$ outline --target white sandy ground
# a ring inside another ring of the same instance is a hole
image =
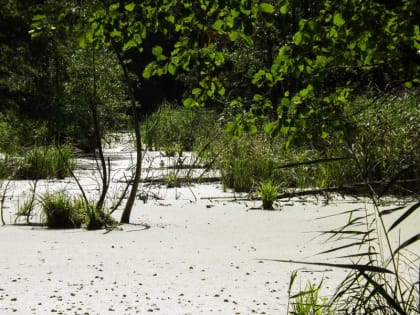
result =
[[[348,216],[336,216],[323,219],[318,218],[357,208],[372,208],[365,200],[336,197],[327,205],[315,198],[282,200],[275,211],[254,210],[260,205],[260,201],[232,200],[232,193],[224,193],[220,184],[201,184],[186,188],[167,189],[163,186],[152,188],[163,200],[138,201],[132,213],[131,224],[112,231],[56,230],[35,226],[9,224],[0,228],[0,314],[239,314],[286,314],[289,280],[293,270],[299,270],[299,279],[293,288],[293,292],[304,288],[308,280],[317,283],[324,278],[323,292],[330,294],[345,275],[345,270],[272,262],[263,259],[287,259],[332,262],[333,255],[315,255],[337,245],[319,236],[319,231],[328,230],[346,223]],[[418,233],[419,214],[415,214],[405,225],[400,239]],[[10,223],[16,210],[13,206],[8,206],[5,216]],[[418,259],[412,269],[406,268],[416,282]],[[420,253],[418,245],[412,249],[411,258]],[[28,182],[19,182],[14,189],[24,186],[28,189]],[[49,189],[58,183],[42,182]],[[393,233],[393,240],[398,240],[399,230]],[[59,182],[69,188],[69,180]],[[120,213],[114,213],[119,219]]]

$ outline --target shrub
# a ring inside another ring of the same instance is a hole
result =
[[[81,202],[75,202],[75,199],[63,193],[55,193],[57,194],[45,193],[40,199],[41,207],[42,211],[45,216],[45,224],[50,228],[80,228],[85,219],[86,211],[86,206],[85,208]]]
[[[345,144],[357,163],[357,175],[359,179],[365,178],[369,181],[382,180],[387,180],[393,177],[407,167],[412,167],[404,174],[403,179],[412,179],[418,177],[418,171],[420,167],[420,135],[418,126],[420,122],[420,96],[403,96],[387,95],[374,99],[370,95],[358,97],[345,112],[348,129],[344,138]],[[339,146],[338,142],[331,145]]]
[[[177,107],[169,104],[165,104],[160,107],[158,111],[145,118],[142,122],[142,131],[144,142],[148,148],[159,150],[163,149],[169,153],[178,153],[184,151],[191,151],[197,142],[203,138],[207,138],[214,128],[216,124],[216,114],[212,111],[202,108],[193,108]]]
[[[58,147],[54,147],[36,146],[25,153],[19,164],[16,177],[20,179],[31,179],[54,178],[62,179],[63,178],[70,175],[70,171],[74,166],[73,154],[70,146],[65,145]]]

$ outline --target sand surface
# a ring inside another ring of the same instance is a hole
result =
[[[160,196],[159,200],[150,199],[145,203],[138,199],[132,214],[131,223],[113,231],[87,231],[82,229],[54,230],[38,226],[17,225],[9,224],[0,228],[0,314],[264,314],[286,314],[290,276],[294,270],[300,271],[293,292],[304,288],[308,280],[317,283],[324,278],[323,292],[328,295],[345,275],[345,270],[274,262],[265,259],[287,259],[332,262],[331,255],[315,255],[320,252],[335,247],[336,243],[326,241],[326,237],[319,237],[320,231],[329,230],[344,224],[349,217],[341,215],[319,219],[351,209],[372,207],[366,200],[336,197],[328,204],[314,198],[282,200],[275,211],[258,210],[261,201],[236,200],[231,192],[224,192],[220,184],[202,184],[179,188],[154,187],[154,194]],[[418,230],[415,223],[420,218],[416,215],[404,231],[404,237]],[[10,203],[5,216],[10,224],[17,207]],[[20,182],[15,188],[26,186],[14,195],[21,196],[28,188],[28,182]],[[59,183],[65,187],[73,187],[69,179]],[[43,187],[55,187],[58,183],[48,182]],[[113,213],[118,218],[120,213]]]

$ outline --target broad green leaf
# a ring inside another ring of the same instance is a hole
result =
[[[41,36],[42,32],[34,30],[30,30],[28,33],[31,35],[31,39],[33,39],[37,38]]]
[[[224,86],[220,86],[217,92],[219,92],[217,93],[221,96],[225,95],[225,90]]]
[[[173,24],[175,23],[175,16],[174,15],[170,15],[167,17],[167,21]]]
[[[84,34],[82,35],[78,38],[78,42],[80,47],[85,48],[86,46],[86,38]]]
[[[161,55],[162,55],[163,51],[163,48],[161,46],[157,45],[158,46],[154,46],[152,49],[152,54],[158,57]]]
[[[133,11],[136,5],[134,2],[130,2],[132,3],[127,4],[124,6],[125,10],[130,12]]]
[[[287,135],[289,133],[290,127],[285,125],[282,125],[280,131],[283,135]]]
[[[123,51],[127,51],[129,49],[137,46],[137,44],[135,40],[133,39],[130,40],[124,43],[123,47]]]
[[[255,94],[253,97],[253,100],[257,102],[261,101],[265,98],[263,96],[259,94]]]
[[[284,5],[280,7],[280,13],[284,15],[288,13],[289,7],[289,5],[288,4],[284,4]]]
[[[275,10],[274,6],[268,3],[261,3],[259,6],[260,11],[264,13],[273,14]]]
[[[112,12],[113,12],[119,9],[120,5],[119,3],[113,3],[115,4],[111,4],[109,7],[109,11]]]
[[[273,137],[277,136],[278,130],[278,122],[276,121],[268,123],[264,126],[264,132],[268,135],[272,136]]]
[[[223,29],[224,21],[219,19],[218,20],[217,19],[215,23],[214,21],[213,28],[218,31],[222,31]]]
[[[169,74],[174,75],[175,75],[176,71],[177,68],[175,64],[171,62],[171,63],[168,64],[168,70]]]
[[[143,72],[143,77],[146,79],[148,79],[153,75],[154,71],[154,64],[150,63],[152,64],[148,64],[145,68]]]
[[[289,98],[285,97],[283,99],[282,97],[281,104],[283,107],[288,107],[290,106],[290,102]]]
[[[183,105],[186,107],[188,107],[192,106],[193,102],[194,102],[193,98],[187,98],[183,101]]]
[[[338,12],[334,14],[333,21],[334,25],[338,26],[339,27],[345,24],[345,21],[342,16],[341,13]]]
[[[252,84],[259,86],[262,86],[263,83],[261,79],[266,76],[266,71],[262,69],[261,68],[258,72],[253,75]]]
[[[211,82],[210,85],[210,89],[207,89],[207,94],[209,97],[213,96],[216,90],[216,86],[214,82]]]
[[[308,86],[300,91],[299,94],[302,98],[304,98],[311,94],[312,93],[314,89],[312,85],[310,83]]]
[[[113,38],[121,36],[121,32],[118,30],[114,28],[112,32],[110,34],[111,37]]]
[[[239,11],[235,9],[231,9],[230,11],[230,15],[234,18],[238,17],[240,13]]]
[[[267,72],[265,73],[265,77],[269,82],[273,82],[273,77],[271,73]]]
[[[196,96],[201,94],[202,90],[201,88],[194,88],[191,93],[192,94]]]
[[[301,32],[299,30],[298,33],[297,31],[293,37],[293,40],[295,44],[299,46],[302,42],[303,40],[303,36]]]
[[[225,23],[228,28],[233,28],[235,20],[235,18],[231,16],[227,16],[226,18],[226,22]]]
[[[94,30],[92,25],[86,32],[86,37],[85,35],[86,39],[90,42],[93,42],[94,34]]]
[[[236,41],[239,36],[239,33],[236,31],[232,31],[228,33],[229,39],[232,41]]]
[[[46,19],[46,15],[36,14],[38,15],[35,15],[32,19],[32,21],[40,21]]]
[[[413,82],[409,81],[408,81],[404,83],[404,86],[408,88],[412,88],[413,86]]]
[[[158,61],[162,61],[167,59],[165,55],[163,55],[163,48],[161,46],[157,45],[152,48],[152,54],[155,55]]]
[[[256,126],[253,124],[248,124],[247,127],[247,132],[251,135],[252,135],[256,134],[258,130]]]

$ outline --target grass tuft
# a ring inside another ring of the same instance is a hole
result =
[[[272,183],[271,181],[261,182],[257,190],[257,195],[261,198],[263,205],[263,209],[268,210],[273,210],[273,204],[276,199],[277,199],[280,188],[280,186]]]
[[[75,199],[63,193],[47,193],[40,197],[40,200],[42,211],[45,216],[45,224],[50,228],[80,228],[85,219],[86,212],[86,208],[80,203],[75,201]]]
[[[17,179],[32,179],[55,178],[61,179],[70,175],[70,171],[74,166],[74,162],[72,150],[70,146],[65,145],[58,147],[54,147],[36,146],[24,153],[23,157],[19,163],[18,169],[16,175]]]

